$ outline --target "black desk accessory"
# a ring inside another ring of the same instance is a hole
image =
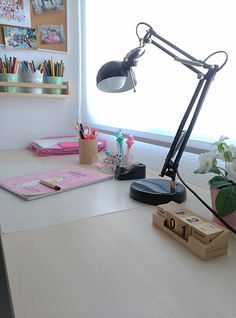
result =
[[[141,179],[146,177],[146,167],[144,164],[140,163],[136,164],[135,164],[128,170],[123,167],[121,167],[117,166],[115,173],[115,178],[119,180],[126,180]]]

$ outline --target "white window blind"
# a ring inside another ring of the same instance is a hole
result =
[[[233,7],[233,1],[210,1],[200,0],[191,4],[188,0],[173,0],[167,1],[147,0],[143,1],[127,0],[112,1],[108,0],[90,0],[85,2],[84,31],[85,47],[84,51],[83,76],[85,80],[84,93],[82,100],[81,116],[84,121],[103,127],[111,127],[138,131],[140,135],[147,136],[156,135],[173,136],[175,133],[196,87],[198,82],[196,74],[175,61],[171,57],[152,45],[147,45],[145,53],[140,59],[134,70],[138,82],[136,94],[132,91],[115,94],[101,92],[96,87],[96,76],[99,69],[104,63],[113,60],[123,60],[124,56],[132,49],[138,46],[138,39],[135,32],[136,25],[142,21],[150,24],[157,33],[196,58],[202,60],[215,51],[224,50],[228,53],[229,57],[228,63],[217,75],[211,86],[191,136],[192,140],[214,141],[224,134],[232,139],[236,139],[235,128],[235,90],[236,86],[234,77],[236,69],[236,56],[235,33],[236,25]],[[222,58],[220,56],[211,62],[218,64],[222,64]]]

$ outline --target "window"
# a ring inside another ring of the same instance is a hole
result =
[[[145,52],[134,69],[138,83],[136,93],[129,91],[124,93],[112,94],[99,91],[96,87],[96,75],[100,67],[105,63],[111,60],[122,60],[129,51],[139,45],[135,31],[136,25],[142,21],[150,24],[157,33],[196,58],[203,60],[210,54],[219,50],[225,50],[229,55],[228,63],[217,75],[211,86],[191,136],[192,140],[214,141],[223,134],[236,140],[234,111],[235,105],[235,81],[233,77],[236,67],[236,47],[234,39],[235,25],[233,1],[226,0],[222,6],[222,1],[208,1],[200,0],[194,5],[190,5],[188,0],[174,0],[166,1],[147,0],[143,1],[125,0],[114,1],[106,0],[90,0],[86,2],[85,19],[85,54],[84,73],[86,93],[83,97],[82,118],[86,121],[102,127],[127,129],[137,131],[148,138],[154,135],[158,139],[161,135],[169,137],[174,135],[191,98],[198,82],[196,74],[189,70],[153,45],[148,45]],[[222,55],[217,59],[211,62],[218,64],[222,64]]]

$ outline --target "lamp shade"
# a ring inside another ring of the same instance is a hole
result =
[[[97,80],[97,88],[105,92],[115,93],[124,92],[129,90],[134,89],[137,83],[133,70],[128,66],[126,62],[112,61],[110,61],[102,66],[98,72],[96,82]]]

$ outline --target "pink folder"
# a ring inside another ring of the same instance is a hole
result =
[[[45,137],[34,141],[27,147],[31,150],[40,156],[50,156],[59,155],[74,154],[78,154],[79,152],[79,145],[78,136],[55,136],[53,137]],[[106,141],[107,140],[98,138],[98,150],[99,152],[106,149]]]

